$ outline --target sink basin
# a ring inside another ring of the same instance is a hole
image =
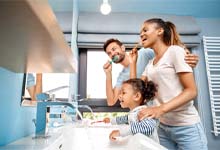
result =
[[[131,135],[126,137],[120,137],[115,141],[110,141],[109,139],[109,135],[111,131],[116,129],[119,127],[116,125],[103,125],[98,124],[100,125],[84,126],[85,127],[78,125],[65,125],[62,130],[63,135],[64,139],[63,146],[63,150],[78,150],[82,149],[91,150],[132,150],[165,150],[167,149],[163,147],[151,139],[146,136],[142,134]]]
[[[0,147],[0,149],[5,150],[53,150],[57,149],[68,150],[135,150],[167,150],[156,142],[144,135],[139,133],[139,134],[132,135],[125,137],[117,137],[116,141],[109,141],[109,135],[111,131],[116,129],[120,126],[114,125],[101,123],[95,124],[89,124],[89,122],[78,122],[76,123],[67,123],[62,126],[51,128],[49,132],[51,137],[45,139],[41,138],[36,139],[31,136],[26,137],[14,142],[13,143],[3,147]]]

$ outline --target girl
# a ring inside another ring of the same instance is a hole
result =
[[[143,81],[151,80],[158,85],[158,93],[155,98],[156,102],[156,106],[149,108],[145,108],[137,115],[141,120],[145,118],[160,118],[160,123],[158,131],[160,142],[160,144],[171,150],[207,150],[207,140],[197,111],[193,105],[193,100],[197,94],[197,90],[192,71],[192,69],[184,60],[185,52],[182,47],[173,44],[173,40],[171,34],[176,34],[175,29],[173,24],[169,22],[164,22],[162,19],[155,18],[145,21],[142,27],[140,35],[142,44],[145,48],[151,48],[154,50],[155,56],[147,65],[141,77]],[[136,77],[136,64],[137,54],[135,50],[130,55],[132,62],[130,66],[131,68],[130,77]],[[178,38],[178,35],[174,36]]]
[[[120,104],[122,108],[129,108],[130,112],[126,116],[122,116],[110,119],[106,117],[103,121],[106,123],[112,122],[110,123],[115,124],[129,124],[129,126],[122,126],[119,130],[115,130],[111,132],[110,137],[109,135],[110,140],[115,140],[117,136],[126,136],[130,134],[132,134],[141,133],[151,137],[158,142],[158,138],[156,133],[157,121],[154,119],[150,119],[146,118],[139,122],[137,118],[137,113],[144,107],[146,107],[145,103],[150,101],[151,100],[152,100],[155,95],[156,89],[156,87],[153,82],[149,81],[146,85],[143,80],[139,79],[130,79],[125,81],[124,81],[122,85],[122,90],[120,95],[119,96]]]

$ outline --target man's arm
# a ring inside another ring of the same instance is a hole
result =
[[[104,65],[103,68],[105,72],[106,76],[106,90],[107,102],[108,106],[113,106],[117,101],[119,96],[120,90],[120,88],[113,88],[112,81],[112,66],[109,62],[108,60]]]
[[[119,96],[120,90],[120,88],[113,88],[112,83],[112,75],[106,74],[106,90],[107,102],[108,106],[113,106],[117,101]]]
[[[42,93],[42,73],[37,73],[36,76],[36,80],[35,93],[34,91],[35,96],[35,98],[37,94]]]
[[[28,73],[27,76],[26,89],[27,89],[32,101],[36,101],[35,94],[35,78],[33,74],[32,73]]]
[[[35,91],[35,85],[27,88],[29,94],[31,98],[31,101],[36,101],[35,94],[34,95]]]

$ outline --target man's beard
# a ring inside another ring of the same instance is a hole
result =
[[[118,55],[119,57],[117,61],[115,61],[116,64],[121,63],[125,58],[125,53],[120,54]]]

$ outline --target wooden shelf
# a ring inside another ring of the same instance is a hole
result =
[[[76,66],[74,61],[74,57],[70,48],[64,38],[64,36],[58,24],[55,16],[47,1],[45,0],[1,0],[0,3],[0,66],[15,72],[76,72]]]

